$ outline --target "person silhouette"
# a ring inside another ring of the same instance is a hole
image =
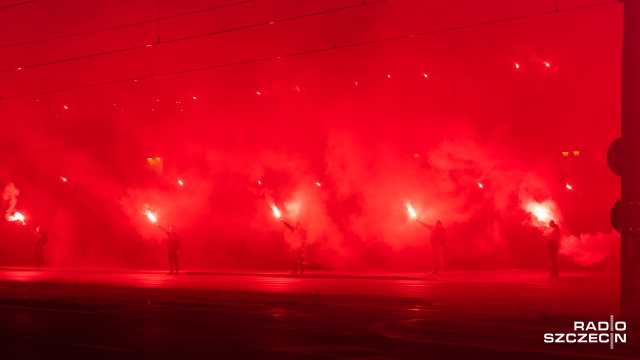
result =
[[[426,228],[431,230],[430,242],[431,248],[433,268],[431,274],[438,274],[444,270],[444,258],[443,256],[444,248],[447,238],[446,230],[444,228],[441,221],[437,219],[435,226],[429,225],[425,223],[418,219],[415,220]]]

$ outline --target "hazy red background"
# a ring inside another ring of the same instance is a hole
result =
[[[615,1],[579,0],[537,1],[420,1],[284,0],[224,1],[129,1],[37,0],[14,6],[19,0],[2,0],[0,10],[0,187],[13,183],[19,190],[16,209],[26,215],[28,225],[41,224],[49,233],[48,262],[53,267],[165,267],[163,236],[142,214],[147,204],[165,226],[175,225],[182,238],[181,261],[184,269],[281,269],[290,266],[282,227],[269,208],[274,201],[289,221],[300,221],[309,232],[311,269],[426,271],[429,267],[428,231],[409,219],[405,205],[409,200],[427,223],[441,218],[449,234],[447,269],[545,267],[548,263],[543,238],[523,208],[529,200],[555,202],[564,235],[564,266],[610,267],[616,264],[619,239],[609,225],[609,210],[619,196],[619,179],[606,167],[606,147],[619,135],[620,71],[623,5]],[[31,237],[19,223],[0,221],[0,265],[32,265]],[[147,157],[161,157],[165,163],[161,176],[147,168]],[[10,204],[2,201],[2,214]]]

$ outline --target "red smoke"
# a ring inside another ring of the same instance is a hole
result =
[[[187,268],[281,269],[290,266],[283,225],[274,217],[271,206],[277,205],[284,220],[299,221],[307,231],[309,269],[372,269],[421,271],[429,268],[429,232],[408,216],[406,204],[411,203],[419,219],[429,224],[441,219],[449,235],[445,253],[448,269],[548,266],[541,223],[534,221],[526,204],[537,203],[547,208],[565,234],[563,253],[579,265],[606,263],[615,257],[618,242],[607,240],[609,208],[618,197],[619,181],[607,168],[604,154],[611,140],[619,136],[621,6],[617,4],[441,32],[437,29],[528,13],[549,4],[519,5],[474,11],[444,7],[439,13],[411,9],[429,9],[435,2],[386,2],[334,14],[335,33],[315,30],[329,23],[325,18],[310,17],[240,32],[235,31],[147,48],[141,57],[136,51],[29,68],[21,63],[35,64],[90,52],[86,43],[106,51],[140,39],[123,28],[117,33],[86,34],[77,46],[67,40],[26,45],[23,51],[0,47],[0,58],[7,68],[26,68],[0,74],[0,117],[3,121],[0,150],[0,182],[14,181],[21,188],[20,206],[29,209],[29,217],[49,231],[48,254],[53,265],[64,267],[97,266],[155,268],[165,265],[164,234],[143,213],[150,210],[164,227],[175,225],[182,241],[181,262]],[[133,12],[121,11],[111,19],[77,9],[44,19],[14,10],[23,16],[5,17],[7,41],[20,42],[75,29],[65,16],[113,27]],[[3,221],[0,226],[0,264],[30,264],[29,234]],[[314,5],[256,11],[250,1],[239,10],[225,9],[224,15],[198,14],[205,19],[216,15],[232,23],[252,23],[247,13],[266,18],[290,12],[304,12]],[[197,21],[185,16],[158,26],[168,38],[197,34],[202,26],[222,26],[216,21]],[[430,30],[435,33],[385,42],[376,40]],[[15,212],[15,196],[5,195],[6,206]],[[152,71],[176,74],[150,77]],[[329,43],[331,51],[313,52]],[[185,1],[174,6],[198,7]],[[60,88],[76,89],[42,94]],[[289,52],[303,55],[278,57]],[[370,41],[369,45],[345,46]]]

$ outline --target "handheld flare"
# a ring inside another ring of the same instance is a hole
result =
[[[411,217],[415,219],[417,216],[411,204],[407,204],[407,208],[409,213]]]
[[[276,205],[273,205],[272,208],[273,212],[275,217],[279,219],[281,218],[281,214]]]
[[[25,219],[23,215],[19,212],[16,212],[12,215],[7,215],[6,218],[9,221],[18,221],[22,222],[23,225],[25,225]]]
[[[148,210],[146,212],[145,210],[145,215],[148,217],[151,222],[156,223],[157,223],[157,219],[156,216]]]

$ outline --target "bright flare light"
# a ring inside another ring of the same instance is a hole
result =
[[[281,218],[281,214],[276,205],[273,205],[272,208],[274,215],[279,219]]]
[[[151,222],[156,223],[157,221],[157,220],[156,216],[148,210],[145,213],[145,214],[149,219]]]
[[[183,184],[182,180],[179,179],[178,182],[178,184],[182,186]]]
[[[551,218],[549,209],[542,205],[543,204],[539,204],[535,203],[537,204],[532,204],[528,207],[528,211],[537,218],[538,221],[542,223],[548,222]]]
[[[544,63],[546,67],[550,67],[550,63],[548,62],[544,62]]]
[[[63,182],[67,182],[67,178],[61,176],[60,178]]]
[[[25,225],[24,219],[25,220],[24,216],[21,213],[17,212],[16,212],[12,215],[7,215],[6,218],[9,221],[18,221],[22,222],[23,225]]]
[[[569,190],[572,190],[572,187],[568,182],[565,187]]]
[[[416,218],[417,216],[411,204],[407,204],[407,208],[409,213],[412,218]]]
[[[478,187],[481,188],[483,188],[483,184],[482,183],[478,183]]]
[[[516,69],[520,69],[520,65],[517,63],[515,63],[515,67]]]
[[[321,187],[321,184],[318,182],[314,183],[319,187]]]

